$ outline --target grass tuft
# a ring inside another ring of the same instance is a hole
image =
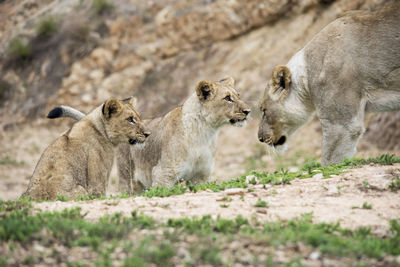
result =
[[[92,5],[92,7],[95,13],[99,15],[101,15],[114,8],[114,5],[110,2],[106,0],[93,0]]]
[[[59,28],[59,23],[54,17],[50,16],[51,17],[46,17],[40,20],[36,26],[36,32],[37,36],[47,38],[51,36],[57,32]]]
[[[400,176],[396,176],[398,177],[393,177],[392,181],[389,183],[388,188],[393,192],[398,192],[396,191],[400,190]]]
[[[27,44],[17,37],[13,39],[12,39],[9,44],[8,47],[8,54],[19,59],[27,59],[31,57],[31,47]]]
[[[268,203],[265,201],[261,199],[258,199],[258,200],[254,206],[257,207],[268,207]]]

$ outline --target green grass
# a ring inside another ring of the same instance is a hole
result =
[[[364,202],[362,206],[362,209],[372,209],[372,205],[366,202]]]
[[[398,192],[396,191],[400,190],[400,178],[399,176],[397,177],[393,177],[392,181],[389,183],[388,188],[393,192]]]
[[[54,17],[50,16],[51,17],[46,17],[40,20],[36,26],[36,32],[37,36],[44,37],[49,37],[51,36],[57,32],[59,28],[59,23]]]
[[[30,57],[31,55],[31,47],[27,44],[23,42],[20,38],[16,37],[9,42],[8,49],[8,54],[17,58],[24,59],[26,59]]]
[[[188,218],[170,219],[166,222],[157,222],[151,217],[140,215],[133,211],[130,217],[124,217],[119,213],[102,217],[98,222],[87,221],[79,208],[70,209],[59,212],[45,212],[33,213],[30,200],[24,199],[16,201],[0,201],[0,240],[12,244],[30,244],[34,241],[38,242],[44,246],[52,246],[53,242],[68,247],[83,246],[88,247],[99,253],[98,265],[107,266],[111,261],[111,255],[116,247],[126,246],[127,257],[124,262],[124,266],[143,266],[151,264],[168,266],[175,255],[179,244],[191,236],[196,251],[192,253],[193,260],[216,265],[224,264],[221,256],[220,246],[233,240],[246,239],[258,246],[272,246],[277,247],[295,243],[302,243],[312,247],[327,255],[344,256],[356,258],[363,257],[380,259],[386,255],[400,255],[400,220],[390,220],[391,233],[383,237],[374,236],[369,228],[363,227],[353,230],[341,228],[339,223],[312,223],[312,214],[305,214],[293,220],[262,223],[256,223],[240,216],[232,220],[221,218],[214,219],[210,216],[204,216],[200,218]],[[135,236],[132,242],[128,242],[126,237]],[[213,246],[204,246],[204,242],[208,243],[212,242]],[[147,234],[138,234],[145,229]]]
[[[268,207],[268,203],[265,201],[261,199],[258,199],[258,200],[254,206],[257,207]]]

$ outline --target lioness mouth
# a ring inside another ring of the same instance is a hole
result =
[[[272,146],[276,146],[283,145],[285,143],[286,139],[286,137],[285,136],[281,136],[277,142],[272,144],[274,145]]]

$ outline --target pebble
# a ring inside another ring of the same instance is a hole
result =
[[[317,179],[322,179],[323,177],[323,173],[319,173],[314,175],[311,177]]]
[[[316,260],[320,258],[320,252],[318,251],[313,251],[309,256],[310,259],[312,260]]]

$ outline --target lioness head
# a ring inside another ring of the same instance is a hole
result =
[[[273,70],[272,79],[267,84],[262,101],[260,105],[260,109],[262,113],[262,119],[259,127],[258,136],[260,141],[277,148],[280,150],[284,150],[287,146],[288,139],[298,127],[304,123],[304,113],[301,106],[300,101],[298,101],[297,96],[293,91],[291,77],[291,73],[288,67],[284,66],[278,66]]]
[[[134,102],[134,98],[129,98],[121,101],[117,99],[111,98],[104,103],[102,107],[102,112],[104,119],[106,132],[109,138],[113,144],[126,143],[132,144],[143,143],[150,133],[144,126],[141,120],[137,111],[133,108]]]
[[[217,82],[212,82],[203,80],[198,83],[196,89],[196,93],[205,112],[204,117],[211,123],[217,126],[220,126],[224,124],[231,124],[239,127],[245,125],[247,121],[247,116],[250,112],[250,107],[240,99],[237,91],[233,88],[234,84],[233,78],[229,77]]]

